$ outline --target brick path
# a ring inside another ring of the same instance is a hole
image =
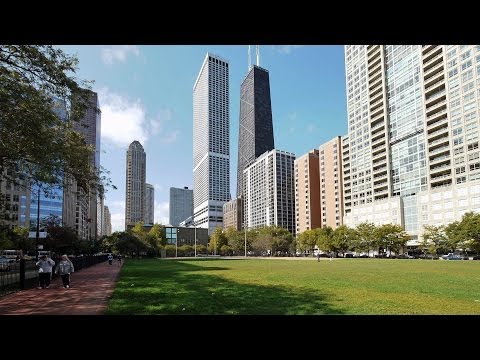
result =
[[[121,268],[116,261],[110,266],[107,261],[81,270],[72,274],[69,289],[64,288],[60,277],[55,278],[50,285],[50,289],[32,289],[24,290],[1,297],[0,298],[0,315],[100,315],[104,314],[108,300],[112,293]]]

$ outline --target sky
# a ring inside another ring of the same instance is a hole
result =
[[[207,52],[215,54],[229,61],[230,92],[230,185],[232,199],[236,194],[236,182],[239,121],[240,85],[248,70],[248,45],[181,45],[176,46],[156,45],[143,46],[131,45],[113,46],[89,45],[75,46],[60,46],[65,53],[76,56],[79,61],[77,74],[78,79],[93,80],[92,90],[98,92],[101,111],[101,147],[100,164],[109,171],[116,190],[109,189],[105,197],[105,203],[109,208],[112,218],[112,231],[123,231],[125,218],[126,152],[130,143],[137,139],[143,146],[146,153],[146,181],[154,186],[155,192],[154,222],[169,224],[169,187],[193,189],[193,86]],[[345,81],[344,48],[339,45],[261,45],[260,50],[260,66],[269,71],[275,148],[294,153],[299,157],[334,137],[347,134],[347,123]],[[252,61],[256,60],[254,46],[252,50]]]

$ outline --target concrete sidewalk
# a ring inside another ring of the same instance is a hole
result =
[[[100,315],[104,314],[109,299],[113,291],[121,267],[116,260],[111,266],[106,260],[105,262],[86,268],[72,274],[69,289],[64,288],[60,277],[55,278],[50,285],[50,289],[31,289],[19,291],[0,298],[0,315]]]

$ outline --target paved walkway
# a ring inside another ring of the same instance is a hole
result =
[[[104,314],[109,299],[113,291],[121,267],[114,261],[113,265],[109,265],[107,260],[105,262],[86,268],[72,274],[69,289],[64,288],[60,277],[55,278],[50,285],[50,289],[32,289],[24,290],[1,297],[0,298],[0,315],[100,315]]]

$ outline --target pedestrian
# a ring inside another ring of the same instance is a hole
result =
[[[39,269],[39,284],[38,289],[43,288],[49,288],[51,279],[52,272],[52,268],[55,264],[55,262],[50,258],[46,256],[48,255],[42,255],[40,259],[36,264],[36,265]]]
[[[57,266],[56,273],[57,274],[61,276],[64,288],[69,288],[70,282],[70,274],[74,272],[74,268],[73,264],[69,259],[67,255],[62,255],[61,260],[58,264]]]
[[[118,265],[119,266],[121,266],[122,256],[123,255],[119,254],[117,255]]]
[[[108,255],[108,259],[109,265],[112,265],[113,257],[111,253]]]
[[[320,259],[320,253],[318,250],[317,255],[317,260],[319,263]]]

